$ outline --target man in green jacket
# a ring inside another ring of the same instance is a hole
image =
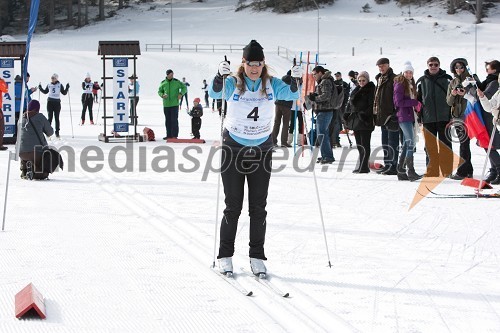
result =
[[[165,119],[166,132],[167,136],[163,138],[165,140],[169,138],[177,138],[179,130],[178,119],[179,101],[185,93],[186,94],[187,90],[186,86],[180,81],[174,78],[174,73],[170,68],[166,72],[166,79],[162,81],[158,90],[158,94],[163,100],[163,104]]]
[[[452,79],[444,70],[440,68],[440,60],[436,57],[432,57],[427,60],[428,68],[417,82],[418,92],[418,100],[423,103],[422,120],[424,130],[425,146],[429,161],[426,174],[427,177],[438,177],[440,170],[443,177],[447,177],[452,173],[453,165],[453,155],[448,124],[451,118],[450,106],[447,103],[447,90],[449,83]]]

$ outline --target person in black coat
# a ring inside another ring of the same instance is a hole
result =
[[[350,98],[350,112],[344,115],[344,119],[348,128],[353,130],[359,155],[359,160],[356,168],[352,173],[369,173],[370,171],[368,163],[371,151],[370,145],[371,135],[374,129],[373,112],[373,107],[375,95],[375,84],[369,80],[369,74],[363,71],[358,74],[358,81],[359,85],[353,91]]]

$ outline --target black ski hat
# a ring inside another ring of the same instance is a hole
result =
[[[462,63],[465,67],[468,66],[468,63],[466,59],[462,58],[457,58],[453,60],[450,65],[450,69],[451,73],[457,74],[456,73],[454,68],[457,63]]]
[[[248,61],[263,61],[264,59],[264,55],[262,46],[255,40],[251,40],[251,42],[243,48],[243,58]]]

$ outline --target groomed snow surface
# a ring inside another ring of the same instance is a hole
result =
[[[211,155],[220,130],[219,115],[206,108],[201,133],[206,145],[165,144],[161,139],[165,134],[161,101],[156,92],[167,68],[190,81],[189,100],[202,96],[202,79],[210,80],[225,53],[166,52],[162,53],[144,52],[145,43],[170,43],[170,4],[164,3],[149,11],[150,4],[133,6],[101,24],[70,31],[58,31],[34,37],[30,61],[31,84],[48,83],[51,73],[57,72],[62,83],[70,82],[71,99],[62,97],[61,139],[50,144],[75,151],[74,164],[65,152],[66,170],[51,175],[51,181],[26,181],[19,178],[18,162],[12,162],[5,231],[0,233],[0,332],[387,332],[500,332],[500,294],[498,204],[495,199],[424,199],[409,211],[419,183],[399,182],[394,175],[352,174],[358,153],[349,147],[345,136],[340,140],[345,149],[334,149],[336,160],[344,159],[328,167],[315,166],[332,268],[329,268],[312,171],[300,172],[293,168],[294,155],[277,151],[273,168],[285,167],[272,175],[268,200],[266,256],[272,283],[292,296],[288,299],[280,298],[242,273],[240,267],[248,269],[248,207],[245,200],[236,241],[235,270],[242,285],[255,292],[253,297],[244,297],[212,272],[218,174],[207,170],[207,165],[218,166],[217,158]],[[400,14],[403,10],[392,3],[378,6],[371,2],[373,13],[359,13],[366,1],[339,0],[332,6],[321,10],[321,59],[333,71],[367,70],[374,76],[381,45],[397,73],[407,59],[412,61],[419,77],[425,68],[425,60],[432,55],[440,56],[444,70],[454,57],[466,56],[474,69],[473,16],[466,11],[450,17],[443,10],[433,11],[412,7],[412,22]],[[295,51],[316,50],[316,11],[279,16],[273,13],[233,12],[236,1],[216,1],[198,4],[174,2],[174,43],[244,43],[257,38],[265,48],[267,61],[279,77],[291,66],[291,62],[274,54],[279,44]],[[79,87],[87,71],[98,81],[102,64],[97,54],[98,40],[140,40],[143,53],[138,59],[138,74],[141,85],[138,128],[151,127],[159,140],[126,147],[124,143],[103,143],[96,140],[104,125],[77,125],[81,108]],[[14,318],[14,295],[31,281],[45,297],[47,320]],[[499,55],[495,39],[499,21],[492,18],[479,27],[479,76],[483,79],[482,61]],[[453,180],[446,180],[435,189],[443,193],[474,193]],[[472,144],[475,178],[479,178],[486,153]],[[0,185],[2,204],[7,172],[7,153],[0,153]],[[180,113],[180,138],[190,138],[190,118],[183,109]],[[417,173],[426,171],[422,137],[415,156]],[[305,169],[312,155],[308,152],[294,160]],[[380,130],[372,134],[372,150],[380,145]],[[101,162],[81,160],[81,155],[96,156],[102,151]],[[226,53],[235,68],[241,53]],[[364,51],[352,58],[351,47]],[[219,219],[224,206],[221,186]],[[117,168],[127,167],[132,171],[117,172]],[[47,96],[41,96],[43,113]],[[102,171],[89,170],[102,164]],[[75,136],[71,136],[71,115]]]

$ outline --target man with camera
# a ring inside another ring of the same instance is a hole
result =
[[[467,71],[466,67],[468,64],[467,60],[462,58],[457,58],[452,61],[450,65],[450,70],[454,75],[454,79],[449,83],[446,100],[451,109],[452,123],[455,129],[457,137],[460,143],[460,157],[465,161],[458,168],[455,174],[450,176],[450,179],[461,180],[467,177],[472,177],[473,173],[473,167],[471,161],[470,140],[465,125],[465,112],[467,105],[467,101],[463,96],[472,89],[475,89],[473,85],[469,85],[465,88],[462,83],[471,78],[474,81]]]

